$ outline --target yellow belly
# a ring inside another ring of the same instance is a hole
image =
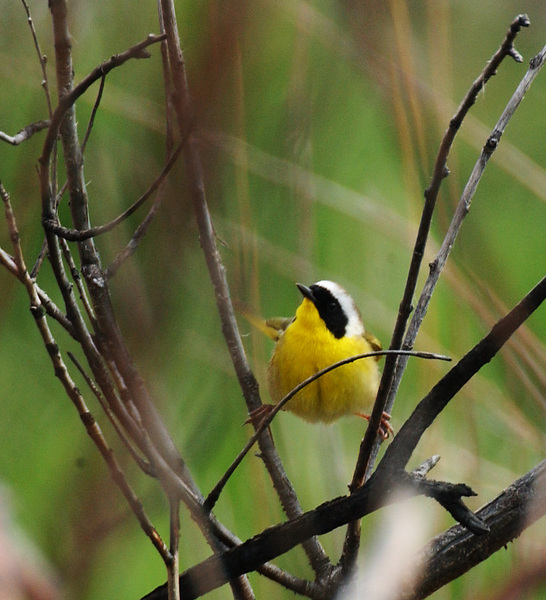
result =
[[[269,365],[268,374],[268,386],[273,403],[277,403],[297,385],[318,371],[336,362],[355,355],[373,351],[372,347],[364,337],[336,339],[326,328],[313,331],[313,335],[296,320],[280,337]],[[370,410],[375,399],[379,382],[379,372],[375,358],[359,360],[338,368],[323,376],[300,391],[286,404],[285,408],[306,420],[313,422],[320,421],[329,423],[344,415]]]

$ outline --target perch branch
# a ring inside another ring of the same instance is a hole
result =
[[[393,497],[389,494],[401,483],[408,482],[404,470],[421,436],[454,396],[484,365],[488,363],[520,325],[537,309],[546,298],[546,278],[544,278],[504,317],[493,327],[491,331],[442,378],[419,404],[389,446],[376,471],[363,485],[348,496],[330,501],[288,522],[270,528],[220,555],[216,555],[181,574],[181,598],[190,599],[226,583],[229,579],[256,569],[259,565],[284,553],[310,537],[327,533],[347,523],[355,521],[385,505]],[[142,600],[165,600],[165,587],[161,585]],[[410,484],[408,491],[415,493],[424,493],[424,489]]]
[[[311,383],[333,370],[345,365],[365,358],[376,357],[392,354],[408,354],[418,358],[451,361],[449,357],[432,353],[422,352],[412,352],[383,350],[353,356],[337,362],[317,372],[300,383],[275,405],[273,406],[271,410],[261,421],[254,432],[238,455],[219,481],[210,492],[204,503],[204,508],[209,511],[213,508],[227,482],[248,452],[259,438],[262,433],[266,431],[275,417],[296,394]]]
[[[460,525],[455,526],[436,538],[423,550],[418,560],[424,564],[424,577],[415,586],[424,592],[411,592],[402,600],[417,600],[425,597],[483,560],[482,551],[486,550],[488,556],[501,548],[546,513],[546,460],[511,485],[477,513],[477,517],[489,527],[489,532],[476,536]],[[180,575],[181,600],[191,600],[223,585],[232,577],[254,570],[261,560],[269,560],[290,550],[303,536],[327,533],[351,520],[360,518],[393,501],[393,496],[386,494],[384,488],[378,490],[371,477],[365,484],[350,496],[334,499],[306,513],[296,520],[274,526],[219,556],[214,556],[189,569]],[[167,600],[166,588],[164,584],[146,595],[142,600]],[[449,578],[441,583],[435,581],[445,565],[446,560],[451,570]],[[409,485],[408,494],[418,494],[417,486]],[[378,491],[381,496],[379,504],[377,496]]]

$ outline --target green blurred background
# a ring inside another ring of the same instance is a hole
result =
[[[254,1],[230,2],[177,2],[179,27],[202,145],[207,192],[233,297],[265,316],[293,315],[300,298],[293,282],[332,279],[346,287],[361,308],[366,325],[387,345],[398,309],[418,220],[440,140],[461,98],[501,42],[509,24],[518,13],[527,12],[532,26],[516,39],[524,64],[506,60],[466,119],[449,160],[451,175],[443,184],[425,264],[435,255],[476,157],[532,58],[546,42],[546,6],[543,1],[448,2]],[[136,599],[165,579],[163,565],[121,497],[54,374],[31,316],[23,287],[0,269],[0,477],[17,536],[36,546],[57,576],[68,599]],[[187,463],[206,494],[247,439],[246,412],[223,340],[180,163],[173,171],[162,207],[143,244],[110,283],[117,313],[131,351]],[[546,173],[545,126],[546,74],[541,74],[509,125],[481,183],[417,341],[418,349],[446,353],[457,360],[544,275],[546,260]],[[440,416],[418,447],[411,466],[436,453],[442,456],[433,478],[467,482],[479,495],[468,503],[476,509],[541,460],[545,452],[546,320],[543,307]],[[164,104],[159,47],[152,47],[150,60],[132,61],[110,73],[85,159],[92,224],[105,223],[129,206],[157,177],[165,157]],[[346,419],[329,427],[309,425],[282,413],[272,427],[277,447],[305,510],[346,492],[364,427],[358,419]],[[31,121],[48,118],[39,66],[22,3],[0,0],[0,130],[13,135]],[[155,2],[123,2],[69,2],[76,82],[99,63],[158,30]],[[216,509],[219,518],[243,540],[284,518],[259,458],[249,455],[228,485]],[[36,165],[44,135],[40,133],[18,148],[0,144],[0,178],[11,195],[28,264],[32,265],[42,242]],[[515,543],[434,596],[439,599],[488,597],[545,556],[545,523],[538,523]],[[426,392],[449,367],[443,363],[410,361],[391,420],[396,431]],[[124,454],[90,393],[86,396],[158,529],[167,537],[167,505],[154,482],[140,475]],[[264,375],[272,345],[240,320],[246,347],[267,400]],[[209,555],[209,550],[186,513],[182,512],[181,568]],[[54,69],[51,24],[45,1],[29,3],[54,89]],[[142,211],[98,243],[105,266],[122,249],[142,217]],[[453,524],[450,516],[428,499],[411,502],[425,510],[428,538]],[[364,521],[363,564],[378,551],[382,514]],[[312,576],[302,550],[297,549],[277,561],[301,576]],[[258,598],[282,598],[277,587],[255,574],[250,576]],[[76,105],[83,136],[97,89],[96,85]],[[341,529],[321,539],[334,561],[339,555],[344,535]],[[59,302],[48,267],[43,267],[38,283]],[[77,351],[75,343],[52,324],[62,351]],[[0,245],[11,253],[6,227],[0,226]],[[527,597],[546,598],[544,586]],[[230,597],[227,587],[209,597]]]

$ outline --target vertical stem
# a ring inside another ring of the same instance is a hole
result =
[[[174,496],[170,498],[170,551],[171,559],[167,565],[168,581],[167,579],[168,596],[169,600],[180,600],[179,571],[179,551],[180,529],[180,518],[179,516],[180,502],[178,498]]]
[[[188,183],[199,230],[201,244],[215,293],[216,302],[222,325],[222,330],[249,412],[261,406],[257,382],[249,366],[237,325],[227,282],[225,270],[216,243],[216,236],[206,200],[202,164],[197,140],[193,133],[193,114],[184,61],[181,48],[173,0],[161,0],[162,21],[167,37],[173,94],[173,105],[177,117],[180,139],[188,139],[184,148]],[[261,435],[258,441],[262,453],[262,457],[284,509],[289,518],[296,518],[303,513],[295,492],[289,481],[269,434]],[[319,578],[325,575],[330,563],[317,538],[313,538],[304,543],[304,548],[313,567]]]

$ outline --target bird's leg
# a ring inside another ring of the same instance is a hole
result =
[[[251,412],[248,417],[244,424],[252,424],[256,430],[258,429],[264,420],[265,420],[275,407],[275,405],[271,404],[262,404],[261,406]],[[275,444],[272,433],[271,429],[268,425],[267,431],[274,446]]]
[[[253,424],[256,430],[264,420],[271,412],[274,408],[274,404],[263,404],[256,409],[250,412],[248,417],[244,423],[245,424]]]
[[[379,432],[383,439],[384,440],[388,439],[389,436],[392,435],[394,436],[394,431],[392,427],[389,422],[391,415],[383,411],[380,424]],[[370,415],[362,413],[354,413],[358,416],[370,421]]]

